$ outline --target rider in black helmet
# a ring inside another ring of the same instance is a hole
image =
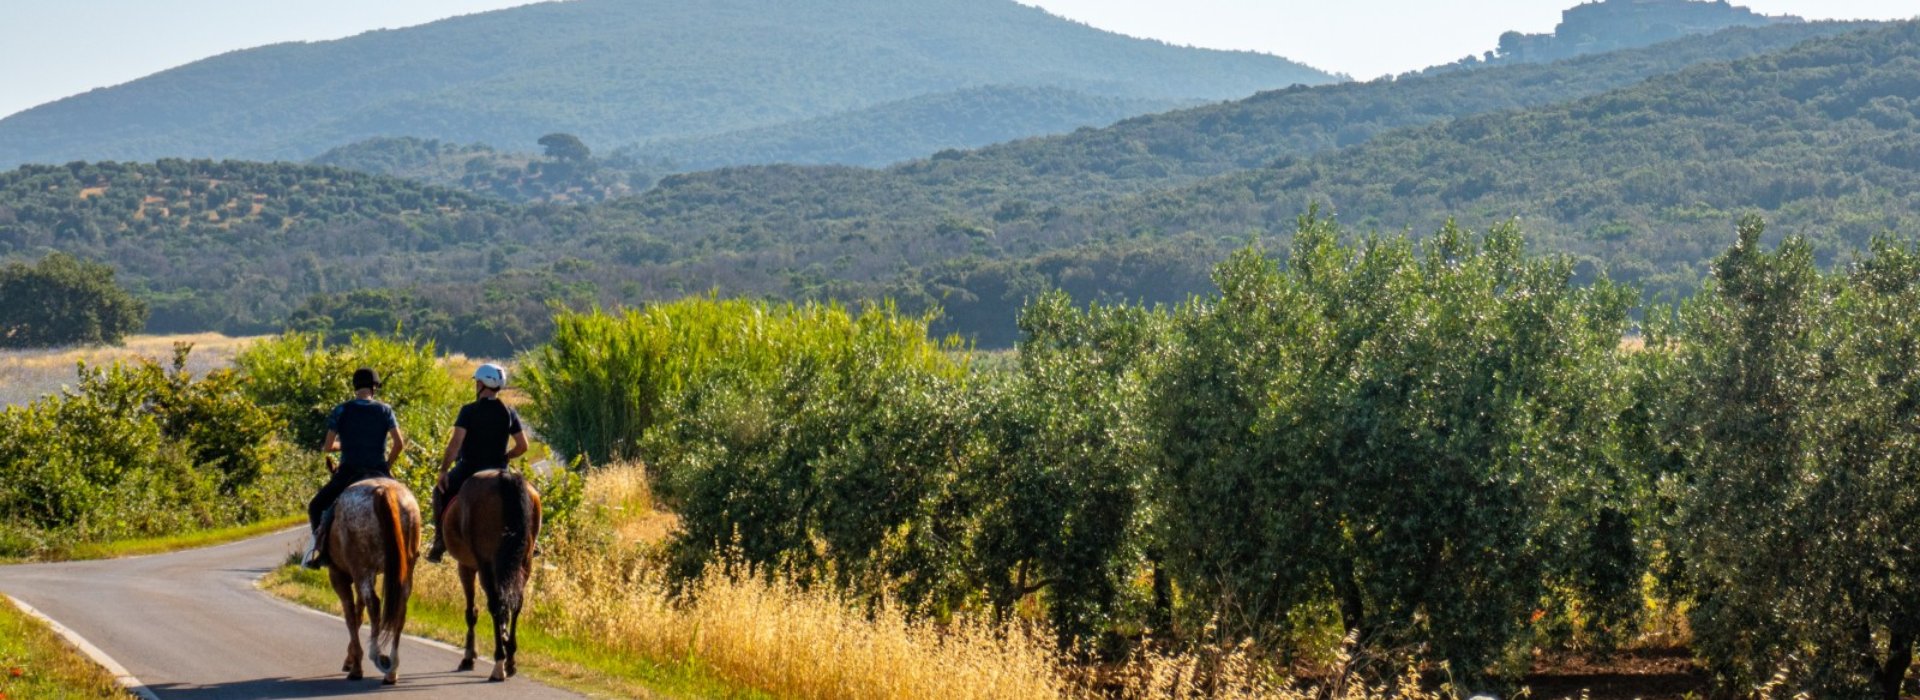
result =
[[[391,466],[405,446],[405,439],[392,408],[374,398],[375,391],[382,385],[378,376],[371,368],[359,368],[351,376],[356,398],[337,406],[328,417],[328,429],[321,448],[323,452],[340,452],[340,461],[328,481],[308,505],[309,523],[314,535],[303,563],[310,568],[319,568],[325,557],[321,523],[336,499],[352,484],[363,479],[380,477],[391,478]]]

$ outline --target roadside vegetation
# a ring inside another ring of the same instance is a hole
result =
[[[536,474],[551,525],[526,622],[554,673],[574,681],[804,697],[1285,697],[1290,693],[1369,697],[1518,690],[1553,657],[1605,658],[1667,648],[1693,660],[1699,691],[1893,697],[1908,689],[1920,560],[1902,555],[1920,520],[1901,487],[1916,479],[1920,362],[1920,247],[1885,236],[1840,270],[1823,272],[1809,242],[1792,236],[1769,249],[1759,220],[1746,220],[1698,294],[1675,306],[1637,307],[1637,290],[1581,275],[1570,257],[1532,255],[1513,226],[1477,233],[1450,225],[1425,238],[1355,237],[1309,212],[1283,254],[1248,247],[1214,269],[1215,291],[1174,308],[1075,304],[1063,294],[1042,295],[1023,310],[1017,352],[986,357],[929,334],[929,321],[877,303],[862,309],[699,297],[632,310],[558,314],[553,339],[518,359],[516,399],[543,440]],[[433,344],[364,335],[341,345],[298,333],[251,344],[227,369],[197,377],[147,360],[87,370],[78,389],[0,413],[0,498],[13,551],[261,521],[294,511],[316,481],[319,422],[353,366],[378,366],[413,444],[395,472],[424,494],[463,386],[464,358],[442,358]],[[459,595],[445,567],[427,567],[416,594],[429,620],[453,621]],[[317,580],[283,574],[294,592]]]
[[[34,619],[0,596],[0,700],[29,700],[41,698],[126,698],[127,692],[100,667],[67,644],[41,622]]]

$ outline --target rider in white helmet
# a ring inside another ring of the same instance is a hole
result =
[[[499,400],[498,394],[506,385],[506,369],[496,364],[488,363],[480,366],[473,375],[476,400],[461,408],[443,457],[439,480],[434,490],[432,501],[435,535],[427,559],[438,563],[446,551],[439,520],[450,501],[467,479],[477,472],[507,467],[509,461],[525,453],[528,448],[528,441],[516,411]]]

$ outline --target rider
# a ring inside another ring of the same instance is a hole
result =
[[[327,431],[321,448],[323,452],[340,452],[340,459],[329,480],[308,505],[309,522],[314,534],[304,562],[310,568],[319,568],[325,556],[321,527],[323,514],[330,510],[336,499],[352,484],[364,479],[380,477],[391,478],[391,466],[405,446],[405,439],[391,407],[373,398],[381,382],[374,370],[362,367],[353,372],[352,383],[356,398],[334,408],[327,421]]]
[[[452,434],[443,456],[439,480],[434,490],[432,502],[435,533],[427,560],[438,563],[446,552],[440,520],[448,503],[469,477],[480,471],[505,468],[510,460],[528,451],[528,442],[516,411],[499,400],[498,395],[506,383],[506,370],[498,365],[489,363],[481,366],[474,373],[476,400],[462,407],[457,416]]]

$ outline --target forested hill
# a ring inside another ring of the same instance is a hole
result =
[[[1067,133],[1083,127],[1103,127],[1126,118],[1184,107],[1189,100],[1114,97],[1052,87],[989,86],[928,95],[810,120],[712,136],[662,141],[629,151],[640,160],[671,162],[678,170],[691,171],[730,166],[774,163],[851,165],[877,167],[923,157],[943,150],[976,148],[1038,135]]]
[[[1271,55],[1186,48],[1104,32],[1007,0],[574,0],[531,5],[324,42],[283,44],[234,52],[38,107],[0,121],[0,164],[184,157],[309,158],[333,146],[375,136],[404,136],[515,145],[560,130],[608,148],[663,138],[716,134],[806,119],[979,85],[1051,86],[1128,99],[1225,99],[1298,83],[1324,83],[1336,77]]]
[[[1826,264],[1842,260],[1882,232],[1920,235],[1920,23],[1909,23],[1808,43],[1787,52],[1699,67],[1629,88],[1560,105],[1469,118],[1386,136],[1336,153],[1220,177],[1191,187],[1146,195],[1119,207],[1059,217],[1048,236],[1096,239],[1120,230],[1150,237],[1196,232],[1242,240],[1246,231],[1285,232],[1302,209],[1323,202],[1350,228],[1428,232],[1454,217],[1469,228],[1517,217],[1541,248],[1576,254],[1619,278],[1658,292],[1685,291],[1704,277],[1706,261],[1725,246],[1737,217],[1756,212],[1771,221],[1774,233],[1806,236]]]
[[[236,331],[273,329],[302,297],[315,292],[374,284],[402,284],[422,268],[483,268],[487,242],[521,237],[547,239],[566,212],[547,212],[543,217],[494,199],[404,180],[321,166],[235,161],[162,160],[155,163],[78,163],[62,166],[28,166],[0,174],[0,257],[21,259],[54,249],[113,264],[151,302],[154,327],[167,330],[220,328]]]
[[[1177,300],[1207,287],[1206,270],[1256,230],[1283,233],[1304,208],[1323,203],[1355,228],[1430,230],[1449,214],[1475,225],[1519,215],[1541,249],[1575,252],[1627,279],[1675,290],[1698,279],[1699,263],[1724,247],[1736,214],[1761,210],[1787,230],[1812,234],[1830,259],[1874,232],[1909,226],[1920,207],[1920,29],[1904,23],[1822,38],[1758,57],[1681,68],[1675,56],[1711,54],[1694,42],[1546,66],[1511,66],[1429,78],[1278,93],[1247,102],[1243,120],[1225,104],[1064,137],[945,155],[883,171],[844,167],[751,167],[667,177],[650,193],[593,206],[519,205],[447,193],[429,207],[406,203],[442,190],[311,166],[253,166],[287,179],[352,182],[399,205],[395,212],[364,216],[350,212],[276,229],[258,221],[223,227],[214,217],[183,227],[137,225],[139,210],[108,210],[86,182],[0,189],[12,257],[63,248],[113,263],[174,327],[256,329],[279,322],[311,295],[304,317],[321,327],[390,329],[398,318],[416,328],[544,318],[544,300],[620,305],[701,292],[791,298],[896,299],[909,310],[943,307],[939,330],[969,332],[991,347],[1012,338],[1014,309],[1031,293],[1058,285],[1085,299]],[[1488,110],[1517,98],[1579,97],[1587,85],[1610,80],[1629,83],[1612,91],[1556,104],[1474,115],[1389,133],[1335,151],[1322,124],[1275,115],[1374,115],[1382,123],[1427,120],[1448,104]],[[1732,52],[1842,28],[1807,26],[1734,32],[1719,45]],[[1275,154],[1260,167],[1197,180],[1203,172],[1233,169],[1234,142]],[[410,288],[402,295],[341,296],[369,286]],[[1183,179],[1188,186],[1133,195],[1119,193]],[[1115,172],[1120,163],[1165,166],[1158,173]],[[15,200],[56,208],[23,219]],[[1208,124],[1195,136],[1170,127],[1179,119]],[[539,329],[519,327],[495,335],[525,340]],[[1089,204],[1071,195],[1082,185],[1102,195]],[[41,178],[65,168],[34,168]]]
[[[883,170],[820,169],[817,177],[795,177],[789,167],[739,168],[669,178],[666,186],[624,206],[647,211],[685,212],[712,198],[773,199],[812,204],[836,220],[881,219],[892,222],[931,218],[1004,216],[1154,189],[1233,171],[1266,166],[1280,158],[1317,154],[1360,143],[1387,131],[1470,115],[1554,103],[1597,94],[1702,63],[1737,59],[1785,49],[1808,39],[1864,29],[1865,23],[1818,23],[1735,30],[1551,64],[1501,66],[1482,70],[1265,92],[1248,99],[1125,120],[1110,127],[1008,143],[970,151],[947,152]],[[699,212],[703,222],[719,223],[728,212]],[[783,215],[788,218],[806,216],[803,208]],[[787,221],[781,226],[807,226],[805,221]],[[672,229],[676,213],[660,223]]]

